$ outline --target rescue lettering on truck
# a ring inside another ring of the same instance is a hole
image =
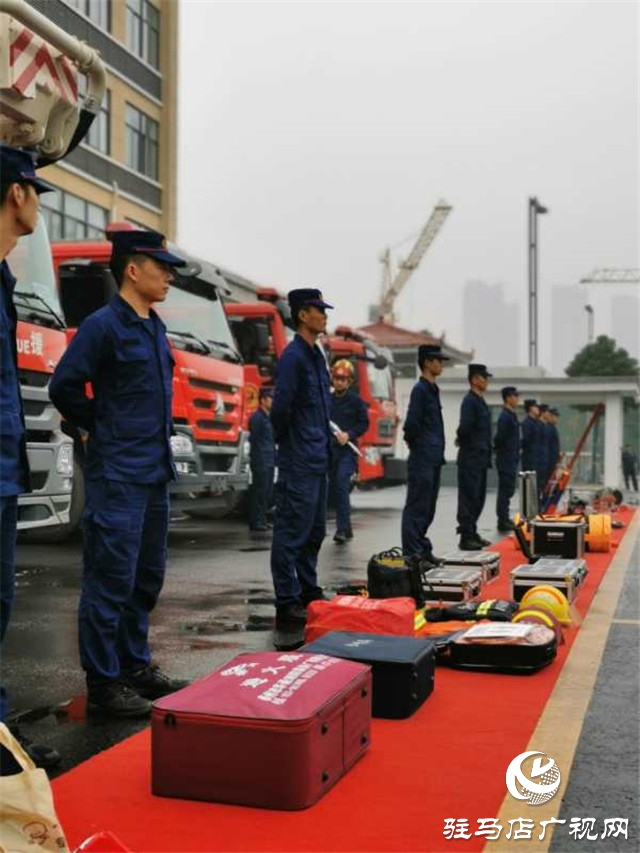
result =
[[[358,476],[359,482],[383,481],[385,473],[385,459],[392,456],[398,422],[391,354],[379,347],[370,339],[346,327],[339,327],[334,334],[324,337],[322,341],[329,364],[340,358],[349,358],[355,366],[355,389],[367,405],[370,423],[367,433],[360,439],[359,446],[363,454],[359,461]],[[290,311],[285,297],[273,288],[259,288],[256,292],[258,301],[254,303],[225,303],[225,309],[245,364],[245,420],[249,417],[258,405],[258,394],[260,387],[274,384],[277,360],[294,333],[290,325]]]
[[[179,480],[171,486],[173,503],[195,514],[223,516],[233,509],[248,486],[248,463],[245,434],[242,428],[244,375],[241,363],[220,298],[220,290],[226,284],[208,263],[190,258],[189,274],[177,274],[165,301],[154,306],[165,323],[175,362],[173,381],[173,424],[175,433],[171,441]],[[88,314],[105,304],[117,289],[108,267],[111,251],[110,241],[87,241],[54,242],[52,249],[65,318],[70,328],[77,327]],[[177,249],[178,255],[189,257],[181,250]],[[109,229],[122,227],[113,223]]]

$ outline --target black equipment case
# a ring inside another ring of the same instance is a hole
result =
[[[369,665],[372,670],[372,717],[391,719],[403,719],[411,716],[425,701],[433,691],[436,653],[436,644],[433,639],[346,632],[330,632],[302,649],[306,653],[322,654],[342,658]]]
[[[483,583],[488,583],[495,579],[499,574],[500,566],[500,556],[497,552],[483,551],[455,551],[445,555],[442,559],[445,567],[474,568],[481,570]]]
[[[511,571],[510,579],[512,600],[520,601],[528,590],[539,585],[546,585],[554,587],[561,591],[570,603],[575,599],[578,589],[584,581],[588,573],[585,559],[541,559],[533,564],[525,564],[518,566]]]
[[[370,597],[376,599],[403,597],[411,597],[415,599],[417,609],[423,608],[425,601],[423,586],[423,571],[419,558],[412,557],[408,558],[403,555],[401,548],[393,549],[373,555],[369,562],[367,572],[367,588]]]
[[[583,557],[585,549],[585,539],[586,525],[583,519],[557,521],[542,519],[533,519],[528,523],[531,537],[531,552],[533,556],[545,556],[557,558],[574,559]]]
[[[449,645],[449,662],[452,667],[471,670],[526,674],[536,672],[553,661],[557,653],[557,640],[553,631],[545,626],[521,623],[492,623],[478,625],[451,638]]]

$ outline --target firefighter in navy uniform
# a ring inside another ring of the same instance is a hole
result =
[[[402,516],[402,551],[409,556],[418,555],[435,565],[440,561],[433,553],[432,543],[427,534],[435,514],[440,484],[441,469],[444,464],[445,439],[441,403],[436,379],[442,372],[445,361],[449,360],[438,345],[421,345],[418,351],[418,365],[422,376],[412,389],[407,414],[404,425],[404,437],[409,449],[407,494]]]
[[[484,506],[486,495],[487,471],[491,466],[492,444],[490,411],[483,397],[491,375],[484,364],[469,364],[468,368],[469,390],[462,402],[456,442],[459,448],[457,461],[458,469],[458,496],[457,529],[460,536],[459,546],[460,550],[480,550],[491,542],[480,537],[477,531],[477,522]]]
[[[554,476],[557,467],[561,459],[560,440],[557,425],[559,421],[559,410],[554,407],[550,407],[548,411],[548,421],[550,428],[549,433],[548,458],[547,481]]]
[[[306,605],[311,601],[325,597],[317,579],[318,554],[326,532],[327,479],[330,464],[332,435],[330,428],[330,379],[324,353],[316,342],[327,326],[326,310],[332,307],[325,302],[319,289],[305,288],[291,291],[288,295],[296,335],[283,352],[278,364],[271,418],[278,450],[277,455],[278,477],[274,491],[275,509],[271,557],[271,568],[275,593],[276,615],[276,632],[302,632],[306,621]]]
[[[265,387],[259,390],[259,405],[249,420],[250,446],[250,464],[252,479],[249,495],[249,527],[251,531],[265,532],[271,529],[267,521],[267,513],[271,506],[273,489],[275,462],[275,445],[270,413],[273,397],[273,390]]]
[[[148,716],[152,700],[182,688],[187,682],[171,678],[152,664],[148,643],[149,615],[157,601],[165,575],[169,513],[168,482],[176,476],[170,445],[173,360],[164,325],[151,306],[165,299],[176,269],[186,262],[167,250],[163,236],[155,232],[128,231],[112,233],[111,270],[120,290],[105,307],[90,315],[81,325],[56,370],[50,385],[50,397],[67,421],[89,433],[85,466],[84,570],[79,612],[80,660],[86,674],[88,692],[87,709],[121,717]],[[94,397],[87,397],[86,385],[90,381]]]
[[[19,494],[30,490],[24,413],[19,384],[16,334],[17,314],[13,298],[16,282],[9,268],[6,258],[22,236],[32,233],[36,227],[39,207],[39,194],[55,189],[36,175],[33,156],[27,152],[0,144],[0,398],[0,569],[0,643],[4,638],[10,617],[15,591],[16,544]],[[36,765],[45,768],[56,766],[60,759],[59,753],[52,748],[33,743],[13,726],[12,731]],[[3,747],[0,751],[0,772],[5,776],[23,770]],[[4,688],[0,686],[0,722],[5,721],[9,708],[8,698]]]
[[[547,482],[549,477],[549,471],[552,466],[551,455],[552,450],[551,445],[553,439],[552,432],[552,427],[549,414],[549,406],[546,404],[539,404],[539,414],[538,427],[540,435],[539,444],[537,476],[537,482],[540,500],[542,500]]]
[[[523,472],[532,471],[537,471],[539,467],[539,458],[540,454],[539,439],[539,428],[538,424],[539,412],[537,401],[533,399],[525,399],[524,406],[526,415],[521,424],[521,469]]]
[[[331,421],[340,428],[340,432],[334,435],[329,486],[329,490],[336,508],[336,532],[333,538],[337,544],[343,544],[352,537],[350,495],[352,475],[357,471],[357,456],[348,445],[349,441],[357,446],[357,441],[369,428],[369,420],[366,405],[359,395],[350,389],[354,376],[353,364],[346,359],[341,359],[333,364],[331,372],[333,388],[331,403]]]
[[[518,390],[513,386],[506,386],[500,391],[505,405],[498,419],[494,442],[495,458],[498,477],[498,487],[496,504],[497,524],[499,532],[507,532],[513,529],[514,525],[510,517],[509,503],[515,492],[520,453],[520,428],[516,411],[519,399]]]

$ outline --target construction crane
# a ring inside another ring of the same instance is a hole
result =
[[[427,250],[435,238],[453,207],[443,200],[439,200],[420,234],[407,259],[400,263],[396,276],[392,277],[390,249],[386,249],[381,258],[383,266],[383,285],[381,299],[378,309],[378,318],[387,322],[394,322],[394,306],[397,298],[412,274],[419,265]]]
[[[580,279],[580,284],[610,284],[614,285],[623,284],[636,284],[640,283],[640,270],[636,269],[612,269],[604,268],[602,269],[596,269],[586,276]]]

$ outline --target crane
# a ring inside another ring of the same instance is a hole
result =
[[[580,284],[636,284],[640,283],[640,270],[631,268],[627,269],[615,269],[604,268],[593,270],[590,274],[580,279]]]
[[[392,278],[390,249],[385,250],[381,258],[383,266],[383,287],[380,304],[377,311],[379,319],[390,322],[394,322],[394,314],[393,310],[395,302],[413,272],[419,265],[424,255],[436,236],[452,209],[446,201],[440,199],[434,208],[428,220],[420,233],[416,242],[406,260],[400,263],[396,275]]]

